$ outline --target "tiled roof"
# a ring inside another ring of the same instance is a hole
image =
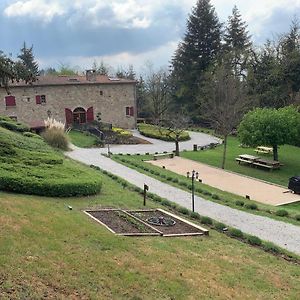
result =
[[[44,76],[37,76],[37,81],[36,81],[31,84],[27,84],[23,81],[11,83],[10,86],[30,86],[28,85],[37,86],[62,85],[71,85],[94,84],[121,84],[128,83],[135,84],[136,82],[135,80],[131,80],[118,78],[113,78],[103,75],[99,75],[95,76],[95,80],[87,80],[86,76],[72,75],[73,76],[65,75],[48,75]]]

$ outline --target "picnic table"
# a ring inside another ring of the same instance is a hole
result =
[[[260,153],[269,154],[273,153],[273,148],[269,147],[262,146],[258,146],[255,150],[256,153]]]
[[[279,169],[280,167],[280,162],[271,160],[263,159],[259,157],[251,155],[245,154],[241,154],[243,155],[239,155],[237,159],[236,157],[236,160],[239,164],[244,163],[250,166],[255,167],[261,167],[272,171],[274,169]]]

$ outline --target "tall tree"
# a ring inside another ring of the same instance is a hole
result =
[[[193,10],[187,22],[187,30],[183,40],[179,45],[172,60],[172,82],[175,101],[181,106],[182,104],[186,106],[189,111],[193,111],[195,107],[195,102],[199,81],[208,68],[213,64],[220,52],[221,46],[221,23],[220,23],[214,8],[210,2],[210,0],[199,0]]]
[[[227,145],[227,140],[228,136],[239,123],[249,104],[245,92],[244,84],[237,75],[236,77],[231,67],[231,59],[223,61],[214,71],[213,74],[207,72],[207,74],[203,90],[206,98],[202,105],[202,109],[204,117],[210,124],[211,127],[215,129],[217,133],[222,135],[224,139],[224,146],[221,167],[225,168]]]
[[[246,68],[247,64],[247,59],[251,45],[250,37],[247,28],[246,22],[242,20],[241,14],[236,6],[234,6],[231,17],[229,16],[225,30],[224,39],[225,44],[224,45],[225,52],[231,53],[232,59],[232,66],[235,74],[240,76],[245,75]]]
[[[37,76],[39,74],[39,70],[38,63],[35,61],[33,53],[33,46],[32,46],[29,48],[27,48],[25,41],[20,51],[20,53],[18,56],[18,57],[25,66],[27,70],[33,74],[33,76]]]

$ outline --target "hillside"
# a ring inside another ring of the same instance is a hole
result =
[[[48,146],[40,136],[26,131],[26,127],[20,126],[12,121],[7,121],[3,122],[3,117],[0,123],[0,190],[28,194],[47,196],[63,197],[88,195],[97,194],[101,189],[101,182],[95,171],[88,168],[80,164],[65,158],[62,152],[57,151]]]

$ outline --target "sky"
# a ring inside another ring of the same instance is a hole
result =
[[[84,70],[91,67],[94,61],[99,63],[103,61],[116,69],[120,67],[126,67],[131,63],[138,73],[142,71],[146,62],[152,62],[155,67],[167,66],[179,42],[183,38],[186,28],[186,19],[198,0],[0,0],[0,50],[15,57],[25,40],[28,46],[33,45],[34,54],[41,68],[53,67],[57,68],[62,64],[71,66]],[[211,0],[221,21],[225,22],[236,4],[244,19],[248,24],[248,28],[253,40],[256,45],[262,45],[266,39],[288,31],[292,19],[296,16],[300,17],[300,0]]]

